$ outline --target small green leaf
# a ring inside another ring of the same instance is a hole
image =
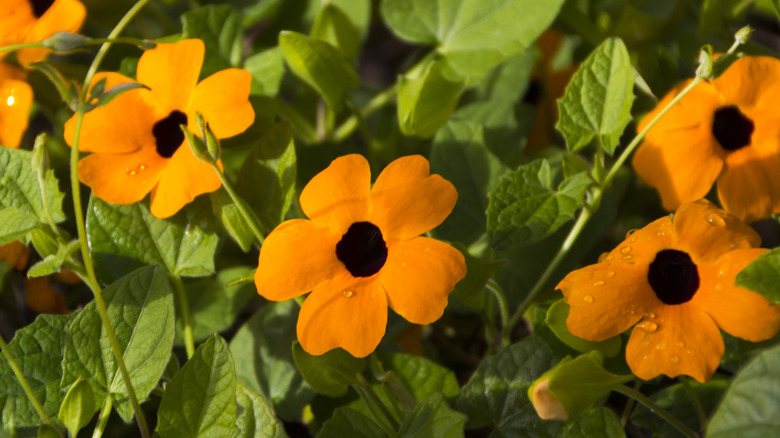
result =
[[[33,155],[31,151],[20,150],[3,147],[0,151],[0,208],[14,207],[34,218],[41,223],[48,223],[43,199],[39,185],[37,174],[32,166]],[[52,169],[48,170],[45,177],[48,197],[48,206],[55,222],[59,223],[65,220],[62,208],[63,194],[59,189],[57,180]]]
[[[601,407],[593,410],[588,414],[580,417],[567,423],[560,432],[561,438],[585,438],[598,437],[621,438],[626,437],[626,433],[619,419],[612,409],[605,407]],[[669,435],[658,435],[666,437]]]
[[[203,66],[201,72],[201,78],[205,78],[223,69],[240,66],[243,31],[240,14],[232,6],[225,4],[211,4],[184,13],[181,18],[183,38],[199,38],[204,42],[206,51]]]
[[[285,71],[284,62],[284,55],[281,49],[277,46],[258,53],[247,58],[244,63],[244,68],[252,75],[251,94],[260,94],[273,97],[278,94],[280,84]]]
[[[357,375],[363,372],[366,366],[365,359],[354,357],[342,349],[335,349],[319,356],[313,356],[304,351],[299,342],[294,342],[292,349],[293,357],[296,366],[308,384],[317,392],[332,397],[338,397],[344,395],[348,390],[350,385],[358,383]]]
[[[464,437],[464,427],[467,420],[466,416],[451,409],[447,404],[442,393],[437,393],[432,396],[418,405],[412,413],[405,419],[400,428],[398,433],[398,437],[413,438],[437,437],[448,438]]]
[[[41,261],[36,263],[28,270],[27,275],[30,278],[41,277],[53,274],[60,271],[61,267],[65,260],[73,253],[79,249],[80,242],[78,240],[74,240],[66,244],[59,246],[56,253],[48,255]]]
[[[780,291],[777,286],[780,282],[780,248],[776,248],[761,255],[754,260],[737,275],[735,285],[758,293],[776,304],[780,304]]]
[[[548,161],[544,159],[538,159],[528,164],[521,166],[514,172],[503,177],[498,184],[489,194],[489,205],[487,211],[487,226],[491,244],[498,249],[503,249],[526,245],[540,240],[548,236],[574,217],[574,213],[582,206],[584,195],[592,181],[585,171],[566,179],[559,184],[557,190],[553,186],[553,172]]]
[[[483,310],[485,303],[485,287],[488,281],[493,275],[497,269],[506,262],[502,260],[484,261],[470,254],[462,244],[456,243],[452,245],[463,254],[466,261],[467,271],[466,277],[456,284],[452,293],[454,297],[473,310]]]
[[[105,106],[117,97],[125,92],[140,88],[149,89],[146,85],[134,82],[130,82],[117,85],[103,92],[97,93],[95,90],[96,87],[92,89],[92,97],[86,111],[90,111],[101,106]],[[94,102],[91,100],[96,99]]]
[[[588,145],[596,137],[601,148],[611,155],[619,143],[620,136],[631,119],[631,106],[634,99],[633,91],[634,77],[628,52],[622,40],[615,38],[609,38],[596,48],[580,66],[567,87],[564,96],[558,102],[560,117],[555,127],[565,136],[567,146],[570,151],[576,151]]]
[[[16,240],[23,240],[28,233],[40,226],[39,222],[33,217],[18,208],[11,207],[0,210],[0,223],[3,224],[2,229],[0,229],[0,246]]]
[[[159,407],[157,432],[162,438],[171,437],[201,437],[205,436],[224,437],[230,436],[235,429],[237,409],[236,398],[237,390],[235,369],[228,345],[221,337],[215,335],[197,349],[194,355],[181,369],[167,387]]]
[[[52,66],[45,62],[36,62],[28,64],[33,67],[45,75],[57,90],[62,100],[67,103],[69,108],[73,111],[77,111],[78,97],[78,91],[73,83],[64,78],[62,74]]]
[[[379,354],[380,359],[385,370],[394,374],[408,392],[420,403],[438,393],[442,393],[447,398],[457,397],[460,393],[460,387],[453,371],[438,364],[423,356],[401,353]]]
[[[348,56],[354,58],[359,54],[360,32],[347,15],[337,6],[331,3],[326,3],[320,10],[314,22],[311,32],[311,37],[324,41],[340,49]]]
[[[47,424],[43,424],[38,428],[37,433],[37,438],[62,438],[63,436],[59,430],[55,427]]]
[[[284,53],[285,60],[293,73],[316,90],[325,100],[332,109],[340,109],[347,90],[351,88],[356,88],[360,86],[360,79],[352,67],[347,61],[346,56],[337,48],[325,42],[291,31],[282,31],[279,36],[279,45]]]
[[[586,353],[593,350],[597,351],[606,357],[612,357],[618,354],[621,348],[621,339],[619,335],[600,342],[589,341],[575,336],[570,333],[566,325],[566,320],[569,313],[569,305],[562,299],[555,302],[548,310],[546,317],[546,321],[549,327],[556,336],[563,342],[570,347],[582,353]]]
[[[224,188],[223,188],[209,194],[211,200],[215,215],[226,232],[233,240],[244,252],[248,252],[255,240],[255,235],[250,226],[245,219],[238,206],[233,199]],[[242,204],[244,208],[250,215],[254,215],[250,207],[243,201],[239,200]],[[259,221],[255,216],[251,219]]]
[[[230,438],[251,438],[255,437],[272,438],[286,438],[287,435],[283,426],[275,416],[271,407],[263,397],[243,385],[237,384],[237,401],[238,415],[235,428]]]
[[[354,437],[377,438],[390,438],[388,434],[372,419],[353,409],[346,407],[340,407],[334,411],[333,416],[328,420],[324,422],[322,429],[317,438],[335,438]]]
[[[401,130],[405,135],[410,136],[414,135],[426,138],[433,136],[439,129],[445,125],[456,106],[465,87],[465,81],[453,81],[443,75],[440,61],[435,61],[430,63],[420,76],[400,76],[398,80],[398,117]]]
[[[85,380],[79,378],[69,389],[60,407],[58,416],[59,422],[67,428],[71,436],[75,437],[80,429],[86,426],[94,415],[98,408],[96,404],[93,390],[89,383]]]

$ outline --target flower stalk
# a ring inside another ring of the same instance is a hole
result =
[[[698,435],[677,419],[664,410],[649,398],[640,392],[622,385],[616,385],[613,390],[635,400],[662,418],[688,438],[698,438]]]

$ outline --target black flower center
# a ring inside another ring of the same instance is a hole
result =
[[[54,0],[30,0],[30,4],[33,11],[33,15],[37,18],[41,18],[48,10],[54,2]]]
[[[156,122],[153,127],[152,132],[155,138],[156,148],[158,154],[165,158],[171,158],[184,140],[185,136],[179,125],[187,125],[188,120],[187,115],[175,109],[166,117]]]
[[[378,272],[386,262],[388,251],[380,229],[375,225],[369,222],[356,222],[351,225],[346,234],[344,234],[336,246],[336,255],[354,277],[368,277]]]
[[[715,111],[712,127],[712,131],[713,135],[722,147],[728,151],[735,151],[744,147],[750,145],[752,134],[755,128],[753,121],[742,113],[736,106],[731,105],[719,108]]]
[[[658,252],[654,260],[650,265],[648,273],[648,280],[655,293],[662,302],[669,305],[681,304],[690,300],[698,290],[700,283],[697,267],[686,252],[666,249]]]

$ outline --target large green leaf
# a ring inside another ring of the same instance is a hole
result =
[[[762,295],[776,304],[780,303],[780,291],[777,286],[780,282],[780,248],[776,248],[758,257],[739,273],[736,278],[736,285],[758,293]]]
[[[68,388],[61,388],[63,349],[68,328],[75,315],[39,315],[33,323],[17,331],[13,339],[8,343],[8,347],[22,373],[27,379],[36,398],[49,418],[56,418],[61,403]],[[25,394],[24,390],[15,376],[4,355],[0,355],[0,423],[5,427],[33,427],[43,423]]]
[[[532,0],[384,0],[382,4],[382,16],[390,28],[400,37],[407,40],[435,45],[447,64],[454,70],[467,77],[477,77],[483,75],[496,65],[530,46],[543,31],[548,28],[560,10],[563,0],[548,0],[543,2]]]
[[[87,232],[92,256],[96,259],[96,267],[101,278],[106,282],[119,278],[133,269],[149,264],[159,264],[172,274],[179,276],[205,276],[214,273],[214,255],[218,241],[218,237],[215,232],[212,214],[205,198],[199,199],[187,206],[171,218],[159,219],[152,215],[146,201],[128,205],[114,205],[91,196],[87,214]]]
[[[380,354],[379,357],[386,371],[393,372],[404,387],[418,402],[422,402],[437,393],[442,393],[448,398],[459,396],[460,390],[457,380],[453,371],[438,364],[423,356],[400,353],[391,354]]]
[[[590,413],[569,421],[562,427],[559,436],[563,438],[584,438],[599,437],[620,438],[626,436],[624,428],[614,411],[606,407],[602,407],[593,410]],[[661,435],[665,437],[668,435]]]
[[[496,248],[503,249],[530,244],[548,236],[574,217],[575,212],[582,206],[584,195],[592,180],[585,171],[561,181],[556,190],[553,185],[554,173],[548,161],[544,159],[539,159],[520,167],[514,172],[503,177],[497,186],[490,191],[487,213],[487,226],[491,244]]]
[[[174,338],[175,316],[172,290],[164,271],[156,265],[137,270],[117,281],[102,292],[109,318],[120,346],[127,370],[139,401],[143,401],[157,384],[168,363]],[[97,307],[93,300],[82,310],[71,324],[64,355],[62,384],[67,387],[81,377],[89,381],[95,391],[97,400],[102,400],[107,394],[111,396],[118,411],[127,422],[133,417],[125,385],[119,371],[109,338],[104,330]]]
[[[322,429],[317,438],[335,438],[354,437],[377,438],[389,438],[389,435],[377,424],[372,419],[353,409],[346,407],[341,407],[336,409],[332,417],[328,420],[324,422]]]
[[[312,37],[326,42],[340,49],[347,55],[354,58],[358,56],[360,40],[360,31],[352,22],[348,16],[337,6],[331,3],[326,3],[319,12],[312,27],[311,34]]]
[[[270,438],[286,438],[287,435],[283,426],[275,416],[271,407],[265,399],[260,395],[243,385],[237,384],[237,403],[238,415],[235,428],[230,438],[251,438],[255,437]]]
[[[308,404],[315,393],[309,385],[305,382],[295,366],[292,355],[291,346],[296,339],[296,325],[299,306],[293,299],[285,302],[267,304],[242,326],[231,341],[230,346],[233,356],[239,381],[260,394],[273,405],[277,415],[283,419],[292,420],[300,418],[303,407]]]
[[[236,427],[237,411],[236,397],[237,393],[236,374],[231,354],[227,344],[223,338],[216,335],[200,346],[167,386],[158,411],[158,423],[156,431],[162,438],[171,437],[179,438],[192,437],[230,437]]]
[[[36,173],[31,165],[33,152],[22,150],[0,147],[0,209],[13,207],[31,216],[42,223],[47,223],[46,212]],[[66,220],[62,210],[63,193],[59,189],[57,180],[52,170],[47,170],[45,179],[48,199],[48,207],[56,223]]]
[[[2,224],[0,231],[0,246],[16,240],[21,240],[31,231],[39,227],[40,224],[36,218],[16,207],[8,207],[0,210],[0,224]]]
[[[618,144],[621,134],[631,119],[630,109],[634,98],[633,92],[634,76],[628,52],[623,42],[617,38],[609,38],[597,47],[581,65],[567,87],[564,96],[558,102],[560,117],[555,127],[564,135],[569,151],[576,151],[588,145],[596,137],[600,147],[611,155]]]
[[[400,76],[398,82],[398,116],[401,132],[408,136],[414,135],[426,138],[432,136],[446,123],[454,110],[465,87],[465,81],[453,81],[443,75],[440,61],[435,61],[430,63],[422,74],[411,76]]]
[[[398,437],[413,438],[439,437],[446,438],[455,438],[464,436],[464,428],[467,418],[466,416],[451,409],[447,404],[442,393],[437,393],[418,405],[410,415],[402,423],[398,433]]]
[[[205,43],[206,51],[203,66],[201,72],[201,78],[205,78],[223,69],[240,66],[243,32],[240,15],[232,6],[225,4],[216,5],[211,4],[184,13],[181,18],[183,38],[199,38]]]
[[[366,362],[364,358],[355,358],[343,349],[335,349],[318,356],[312,355],[303,350],[299,342],[295,342],[292,348],[293,358],[296,366],[308,384],[319,393],[333,397],[343,396],[348,390],[350,385],[358,384],[358,376],[366,368]]]
[[[285,71],[283,51],[277,46],[258,53],[247,58],[244,63],[244,68],[252,74],[251,94],[261,94],[269,96],[277,96],[280,84]]]

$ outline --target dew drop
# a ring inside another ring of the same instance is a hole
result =
[[[675,364],[679,363],[680,359],[678,356],[674,355],[672,356],[671,356],[669,360],[670,362]]]
[[[599,263],[604,262],[607,258],[609,254],[610,253],[604,252],[599,256],[598,261]]]
[[[657,345],[656,345],[655,349],[659,351],[666,349],[666,344],[665,342]]]
[[[126,170],[126,174],[132,176],[134,176],[136,173],[137,172],[133,169],[127,168]]]
[[[723,264],[725,265],[721,266],[717,274],[718,277],[721,277],[727,274],[729,270],[729,264]]]
[[[649,359],[649,355],[644,355],[643,358],[643,360],[645,360]]]
[[[593,286],[602,286],[606,284],[606,282],[602,280],[598,280],[593,283]]]
[[[677,341],[675,344],[676,347],[679,348],[683,348],[685,347],[685,343],[682,341]]]
[[[708,222],[712,225],[716,227],[721,227],[725,226],[725,220],[720,216],[716,214],[710,214],[707,218]]]
[[[627,238],[633,234],[637,231],[639,231],[636,229],[631,229],[627,232],[625,237]]]
[[[694,354],[694,350],[693,349],[690,349],[686,350],[686,352],[688,355],[692,355]]]
[[[636,326],[648,333],[652,333],[656,332],[658,328],[658,324],[654,322],[650,321],[645,321],[641,323]]]
[[[9,96],[6,101],[7,106],[11,106],[14,105],[15,101],[15,100],[14,96]]]
[[[634,310],[630,310],[629,313],[630,315],[634,315],[635,313],[635,311]]]
[[[631,252],[632,248],[630,246],[626,246],[622,248],[620,252],[623,254],[627,254]]]
[[[629,254],[628,255],[624,255],[624,256],[620,258],[623,260],[631,260],[633,257],[633,255]]]
[[[594,301],[594,299],[592,295],[585,295],[582,300],[589,304],[593,303]]]
[[[724,286],[723,285],[722,283],[716,283],[714,287],[715,291],[722,291]]]
[[[145,170],[146,169],[146,165],[142,164],[141,163],[138,167],[138,170],[141,171]]]
[[[647,313],[646,316],[651,319],[655,318],[657,316],[653,313]]]
[[[355,292],[350,290],[346,290],[342,292],[343,297],[346,298],[350,298],[354,296],[355,294]]]
[[[615,272],[613,271],[607,271],[605,274],[605,278],[610,278],[615,276]]]

